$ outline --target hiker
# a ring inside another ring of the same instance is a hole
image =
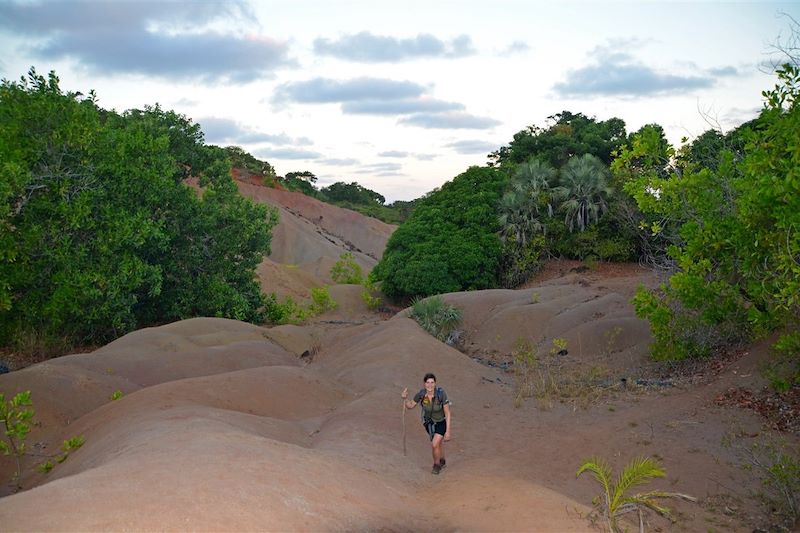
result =
[[[451,437],[451,424],[450,403],[444,390],[436,385],[436,378],[434,374],[428,373],[423,377],[424,387],[410,401],[408,397],[408,388],[404,389],[401,395],[406,409],[412,409],[421,402],[421,415],[423,424],[431,440],[432,453],[434,462],[432,470],[432,474],[439,474],[446,464],[444,453],[443,441],[449,441]]]

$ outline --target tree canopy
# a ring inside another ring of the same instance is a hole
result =
[[[483,167],[472,167],[418,201],[410,218],[397,229],[390,238],[382,259],[373,271],[372,278],[382,282],[382,290],[389,297],[399,299],[464,290],[489,288],[496,286],[501,247],[498,235],[499,225],[496,215],[496,206],[507,181],[505,174],[497,170]]]
[[[627,185],[643,212],[661,217],[666,222],[651,228],[655,235],[674,227],[672,243],[667,250],[678,270],[659,291],[640,290],[635,301],[638,313],[650,320],[656,339],[654,354],[662,358],[676,358],[711,354],[726,346],[751,339],[779,327],[788,333],[779,344],[790,356],[797,382],[800,368],[800,335],[797,330],[800,317],[800,233],[800,155],[796,149],[800,144],[800,69],[791,64],[778,70],[779,82],[773,90],[765,92],[765,108],[757,119],[724,136],[716,133],[703,135],[690,146],[686,166],[666,179],[645,172]]]
[[[368,205],[383,205],[385,202],[385,197],[380,194],[365,187],[355,182],[348,183],[342,182],[336,182],[320,190],[322,197],[333,202],[344,202],[353,204]]]
[[[612,118],[605,121],[598,121],[582,114],[563,111],[547,118],[551,123],[549,127],[543,128],[533,125],[515,134],[511,143],[490,154],[489,158],[491,166],[505,166],[522,164],[534,157],[547,162],[554,167],[560,168],[573,156],[587,154],[593,155],[608,165],[612,161],[614,152],[626,141],[625,124],[622,119]]]
[[[67,339],[76,343],[102,343],[143,325],[200,315],[221,316],[253,321],[262,320],[264,300],[254,274],[255,267],[269,250],[271,228],[276,222],[275,211],[240,197],[229,175],[230,162],[202,144],[202,133],[190,120],[156,106],[119,114],[98,108],[93,96],[62,92],[54,72],[45,78],[32,71],[18,82],[3,81],[0,91],[0,344],[9,345],[28,335]],[[201,198],[181,181],[190,172],[201,177],[206,186]]]

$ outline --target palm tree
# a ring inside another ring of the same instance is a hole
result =
[[[660,491],[652,491],[630,495],[626,493],[633,487],[644,484],[655,477],[663,477],[667,474],[656,459],[637,457],[632,460],[622,471],[612,484],[612,468],[602,459],[594,457],[583,463],[577,472],[577,477],[587,471],[592,473],[595,479],[603,487],[602,502],[597,504],[600,512],[606,518],[608,526],[611,532],[616,533],[620,531],[617,522],[617,517],[630,512],[637,511],[639,516],[640,533],[644,533],[643,510],[649,508],[664,516],[669,516],[669,509],[658,505],[656,498],[680,498],[695,502],[695,498],[683,494]]]
[[[553,189],[554,197],[562,201],[559,207],[565,214],[565,223],[572,232],[577,225],[578,231],[583,231],[592,221],[596,224],[599,219],[609,208],[605,198],[613,192],[608,183],[608,170],[603,162],[598,158],[590,154],[585,154],[571,158],[561,170],[560,186]]]
[[[512,179],[511,188],[519,193],[529,195],[537,204],[544,203],[548,210],[548,215],[552,217],[552,206],[549,195],[551,187],[555,182],[557,171],[548,163],[532,158],[518,167]]]
[[[540,218],[540,211],[546,207],[549,216],[552,216],[552,206],[550,202],[550,187],[556,176],[556,171],[550,164],[532,159],[518,167],[511,180],[510,188],[501,198],[498,205],[499,221],[501,228],[501,237],[506,241],[513,239],[519,247],[524,247],[534,234],[544,230],[544,226]]]
[[[501,238],[505,241],[513,240],[520,247],[524,247],[534,234],[542,231],[543,226],[539,218],[539,207],[536,201],[529,195],[513,187],[501,197],[498,206],[498,218],[501,228]]]

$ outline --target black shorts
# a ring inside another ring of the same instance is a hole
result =
[[[444,436],[446,432],[447,425],[445,420],[439,422],[427,421],[423,422],[423,424],[431,440],[432,440],[435,434],[438,434]]]

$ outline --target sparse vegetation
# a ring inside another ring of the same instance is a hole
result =
[[[607,356],[612,354],[617,347],[617,342],[620,335],[623,331],[623,328],[619,326],[616,326],[609,330],[604,333],[605,343],[604,352]]]
[[[566,339],[560,338],[553,338],[552,341],[552,346],[550,350],[550,355],[565,355],[567,351],[567,343]]]
[[[380,308],[383,300],[378,296],[373,294],[378,291],[377,284],[373,282],[369,276],[363,280],[363,288],[360,295],[362,300],[370,310],[374,311]]]
[[[21,490],[22,460],[27,453],[26,448],[26,438],[31,429],[32,420],[35,414],[32,406],[31,391],[25,391],[16,394],[12,399],[6,400],[4,394],[0,392],[0,422],[3,426],[3,433],[4,437],[0,442],[0,450],[5,456],[13,455],[16,462],[16,470],[12,480],[17,490]],[[68,457],[70,452],[82,446],[84,442],[84,437],[74,437],[64,441],[62,445],[62,454],[56,458],[56,463],[63,463]],[[52,470],[54,463],[49,459],[37,467],[40,472],[46,473]]]
[[[32,408],[28,408],[32,405],[30,390],[16,394],[11,400],[6,401],[4,394],[0,392],[0,421],[3,425],[4,439],[0,441],[0,448],[5,456],[12,455],[16,462],[16,472],[12,482],[15,483],[17,489],[21,489],[22,459],[26,453],[25,446],[25,441],[30,430],[30,421],[35,414]]]
[[[327,286],[312,288],[310,296],[311,302],[305,305],[298,302],[290,296],[286,296],[283,301],[279,301],[277,295],[273,293],[267,297],[266,314],[268,321],[274,324],[302,324],[311,318],[325,312],[336,308],[337,304],[330,294],[330,290]]]
[[[332,297],[328,286],[324,286],[311,289],[311,297],[312,301],[309,310],[311,316],[319,315],[327,311],[336,309],[337,305],[336,301]]]
[[[338,284],[362,284],[364,280],[363,270],[360,265],[356,262],[354,254],[350,252],[342,253],[331,269],[330,274],[333,281]]]
[[[609,464],[601,458],[593,457],[584,462],[575,474],[579,476],[585,472],[590,472],[604,490],[593,502],[595,506],[595,513],[604,519],[609,530],[614,533],[626,530],[621,528],[618,521],[620,517],[628,513],[637,512],[640,532],[644,533],[644,523],[643,514],[648,508],[663,516],[670,517],[670,510],[658,503],[658,499],[677,498],[695,502],[695,498],[684,494],[655,490],[642,493],[630,494],[633,488],[647,483],[654,478],[664,477],[666,473],[657,459],[637,457],[625,466],[615,480]]]
[[[533,397],[541,409],[551,409],[556,402],[570,403],[575,407],[585,408],[618,390],[619,384],[608,385],[609,370],[605,367],[596,365],[587,368],[581,367],[570,367],[560,352],[566,348],[566,341],[562,339],[554,339],[551,350],[542,357],[538,355],[535,345],[529,339],[519,338],[512,354],[514,363],[515,383],[514,399],[516,407],[520,407],[525,399]]]
[[[762,525],[770,530],[795,531],[800,524],[800,449],[791,446],[788,442],[774,438],[765,438],[750,445],[734,444],[733,437],[728,436],[728,445],[733,445],[742,461],[741,467],[753,473],[761,482],[763,490],[754,494],[763,504],[765,524]]]

